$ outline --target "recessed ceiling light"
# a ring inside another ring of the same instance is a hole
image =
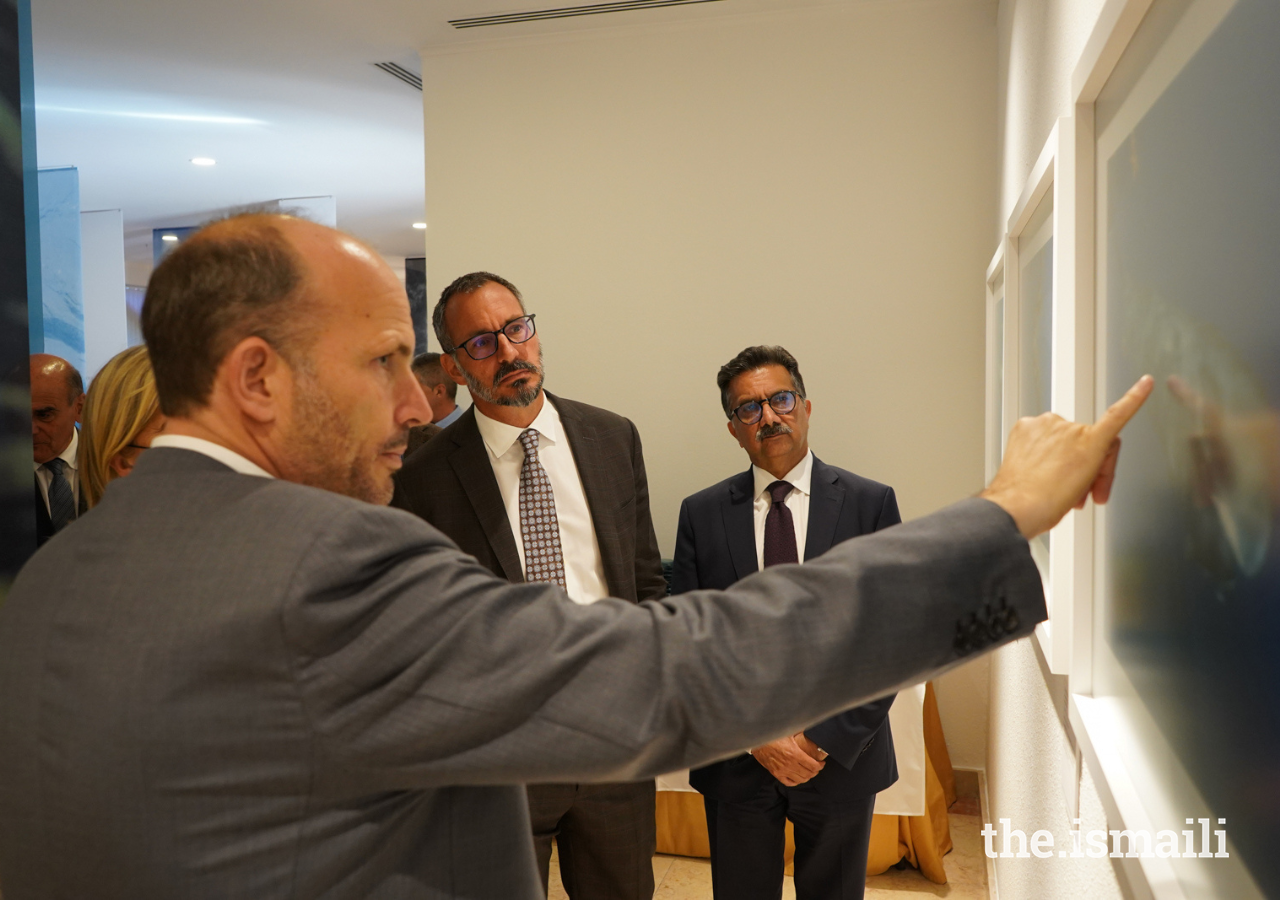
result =
[[[178,236],[173,234],[166,234],[162,236],[162,240],[166,242],[178,242],[179,240]]]
[[[198,157],[190,160],[192,164],[199,166],[212,166],[216,165],[216,160],[212,158],[202,157]]]
[[[425,230],[427,227],[427,223],[423,222],[416,222],[411,226],[415,229],[420,230]]]
[[[43,111],[78,114],[85,114],[153,120],[191,122],[232,125],[259,125],[268,124],[263,120],[241,117],[192,114],[164,113],[153,113],[132,111],[95,109],[37,104],[37,109]]]

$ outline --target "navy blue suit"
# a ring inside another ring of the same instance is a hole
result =
[[[773,900],[781,894],[785,819],[794,821],[796,841],[796,887],[799,900],[862,898],[875,794],[894,783],[898,776],[888,714],[893,695],[839,714],[805,730],[806,736],[829,754],[825,768],[809,782],[787,788],[748,753],[692,771],[690,782],[706,798],[715,894],[718,900]],[[750,469],[687,498],[681,506],[672,581],[674,593],[698,589],[723,589],[757,570],[753,501],[754,479]],[[813,457],[805,560],[815,558],[839,542],[897,524],[901,521],[893,488],[823,463]]]

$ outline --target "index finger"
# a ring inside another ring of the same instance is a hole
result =
[[[1103,415],[1098,419],[1093,428],[1100,442],[1109,447],[1111,443],[1146,400],[1154,388],[1154,379],[1149,375],[1144,375],[1122,397],[1109,407]]]

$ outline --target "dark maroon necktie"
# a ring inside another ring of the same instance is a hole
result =
[[[766,488],[772,499],[771,506],[766,518],[765,528],[763,561],[765,567],[779,564],[798,563],[797,544],[792,514],[784,501],[794,487],[786,481],[775,481]]]

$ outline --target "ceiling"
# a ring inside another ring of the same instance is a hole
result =
[[[334,195],[340,225],[392,258],[423,254],[423,236],[411,223],[426,220],[424,207],[421,93],[372,65],[387,60],[420,72],[418,50],[567,31],[662,26],[667,23],[823,4],[824,0],[719,0],[690,5],[460,30],[448,25],[448,19],[583,4],[591,0],[222,0],[202,3],[167,0],[32,0],[39,165],[79,167],[82,209],[123,209],[131,281],[149,270],[152,228],[195,224],[222,209],[282,198]],[[216,167],[194,167],[193,157],[214,157]]]

